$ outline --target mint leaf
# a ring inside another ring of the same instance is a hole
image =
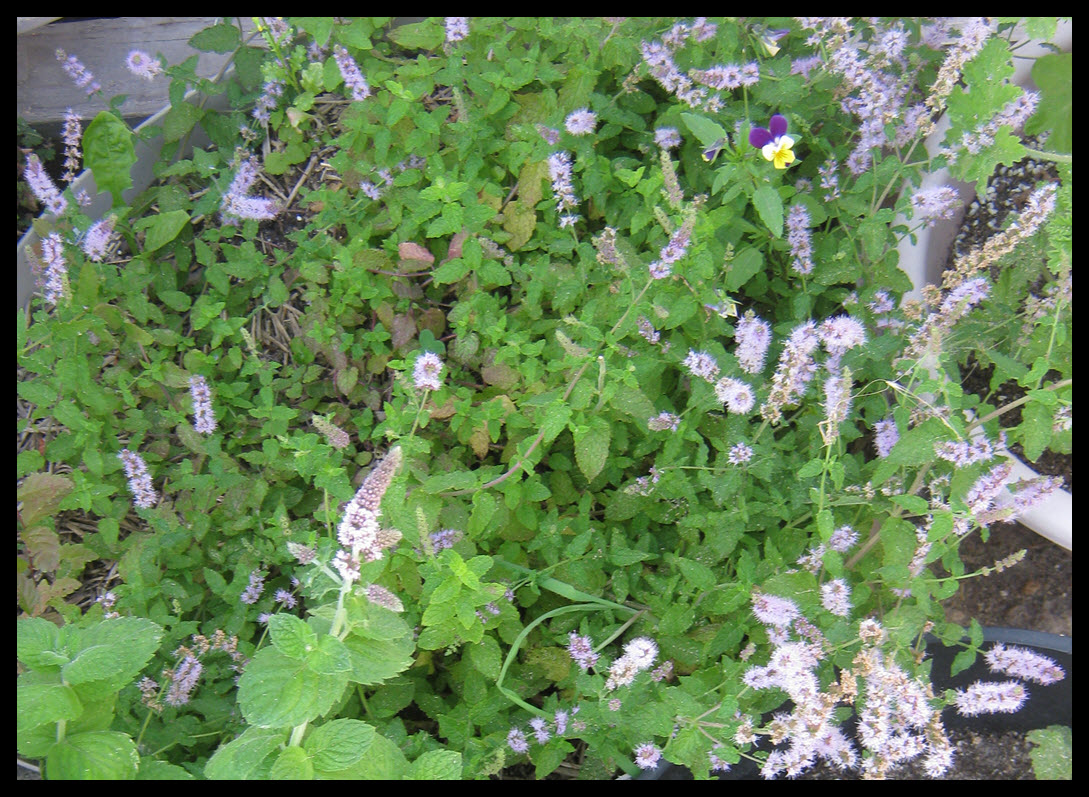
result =
[[[93,172],[97,189],[112,193],[114,208],[123,205],[122,192],[132,187],[131,169],[136,160],[133,136],[127,125],[114,115],[103,110],[88,126],[83,137],[84,165]]]

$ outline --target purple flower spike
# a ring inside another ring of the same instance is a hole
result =
[[[755,148],[760,149],[777,139],[786,133],[788,125],[787,119],[780,114],[776,114],[771,117],[768,128],[762,128],[758,127],[751,130],[749,136],[750,144]]]

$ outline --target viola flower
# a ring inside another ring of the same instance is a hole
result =
[[[749,136],[750,144],[761,151],[765,159],[773,163],[776,169],[784,169],[796,159],[792,149],[796,142],[794,138],[786,134],[788,123],[786,118],[779,114],[774,114],[770,119],[768,128],[757,127],[751,130]]]

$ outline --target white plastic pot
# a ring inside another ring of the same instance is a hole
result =
[[[165,143],[162,134],[147,140],[136,139],[135,144],[136,161],[131,170],[133,186],[122,194],[125,202],[131,202],[154,182],[154,166]],[[34,290],[35,280],[26,256],[26,246],[36,246],[40,239],[32,226],[17,243],[17,307],[26,307]],[[98,220],[108,214],[112,206],[112,199],[109,193],[99,193],[92,171],[85,170],[72,182],[73,193],[84,192],[92,199],[83,212],[91,219]],[[213,110],[224,111],[230,106],[226,93],[207,97],[196,92],[191,92],[185,100],[195,104],[204,99],[203,107]],[[188,157],[194,147],[208,144],[209,140],[198,124],[193,130],[185,143],[185,148],[177,157]],[[137,132],[160,126],[171,107],[167,106],[135,128]]]
[[[939,222],[932,227],[925,227],[915,232],[915,242],[908,236],[899,244],[900,266],[912,281],[913,289],[904,298],[922,298],[922,288],[928,284],[940,284],[947,257],[965,214],[963,205],[952,219]],[[1059,489],[1041,504],[1018,518],[1023,525],[1067,549],[1072,551],[1072,496],[1068,491]],[[1018,51],[1013,79],[1017,85],[1027,88],[1033,87],[1030,72],[1036,58],[1053,50],[1034,40]],[[947,184],[957,189],[966,204],[975,196],[975,185],[956,181],[945,168],[923,177],[922,190]],[[931,158],[937,155],[950,123],[948,117],[942,115],[934,131],[925,142],[926,151]],[[1013,463],[1012,481],[1035,478],[1039,475],[1009,451],[1003,449],[999,452]],[[1072,50],[1072,21],[1060,22],[1051,44],[1066,52]],[[895,223],[910,225],[902,215]]]

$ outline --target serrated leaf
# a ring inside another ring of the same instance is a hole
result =
[[[593,481],[605,466],[608,456],[611,437],[611,428],[605,420],[595,416],[585,425],[576,427],[574,434],[575,457],[578,466],[588,481]]]
[[[255,727],[272,728],[296,726],[315,719],[329,709],[342,693],[348,679],[344,674],[321,675],[309,669],[304,662],[284,656],[280,651],[270,647],[257,652],[248,664],[239,683],[238,705],[245,719]]]
[[[205,28],[190,38],[189,45],[195,49],[204,52],[227,53],[237,47],[240,42],[239,30],[232,25],[223,23]]]
[[[1033,730],[1027,734],[1027,739],[1035,746],[1030,752],[1034,774],[1037,780],[1072,780],[1072,728],[1055,725],[1046,728]]]
[[[445,36],[443,29],[433,21],[428,21],[404,25],[396,26],[387,34],[389,39],[401,47],[411,50],[433,50],[437,48],[443,43]]]
[[[46,775],[50,780],[134,780],[139,764],[139,757],[134,740],[126,733],[114,731],[91,731],[68,735],[51,748],[46,759],[45,769]]]
[[[358,382],[359,374],[359,369],[353,366],[341,370],[337,372],[335,380],[337,389],[340,393],[346,396],[349,395]]]
[[[615,409],[643,423],[649,418],[657,414],[653,404],[642,391],[637,388],[619,385],[608,404]]]
[[[1043,404],[1033,401],[1024,407],[1022,414],[1022,421],[1019,427],[1025,458],[1030,462],[1035,462],[1047,447],[1052,436],[1053,414],[1051,410]]]
[[[544,411],[543,417],[540,421],[543,434],[543,443],[549,443],[566,428],[572,413],[571,407],[561,400],[553,401]]]
[[[752,198],[753,205],[767,228],[771,231],[774,237],[779,238],[782,234],[784,214],[782,200],[777,190],[770,186],[764,185],[757,189]]]
[[[1025,133],[1036,134],[1046,131],[1052,131],[1046,143],[1049,150],[1066,153],[1072,152],[1072,129],[1073,119],[1072,96],[1072,53],[1046,55],[1038,59],[1032,69],[1032,78],[1042,92],[1036,113],[1025,123]]]
[[[517,200],[508,204],[503,213],[503,229],[512,234],[505,246],[512,251],[516,251],[523,247],[531,238],[537,224],[537,217],[536,210],[532,207]]]
[[[296,659],[304,659],[307,653],[317,642],[317,635],[307,624],[300,619],[292,615],[284,613],[276,613],[269,618],[268,627],[272,644],[286,656]]]
[[[133,224],[133,230],[147,230],[143,249],[148,252],[154,251],[174,240],[184,227],[190,220],[189,214],[182,210],[175,210],[142,219]]]
[[[244,730],[241,736],[219,747],[205,766],[204,774],[206,778],[214,780],[241,780],[260,779],[267,774],[270,757],[277,752],[286,739],[286,732],[279,730],[269,730],[251,727]]]
[[[725,286],[728,291],[736,291],[743,287],[753,276],[763,270],[764,264],[764,255],[756,248],[746,248],[733,257],[729,262],[725,278]]]
[[[132,187],[131,170],[136,161],[133,134],[126,124],[111,113],[103,111],[95,117],[84,132],[82,143],[83,147],[84,165],[93,172],[97,189],[111,193],[114,207],[123,206],[122,192]]]
[[[376,735],[376,729],[365,722],[352,719],[337,719],[316,727],[306,738],[303,747],[313,758],[315,769],[321,772],[333,772],[343,770],[356,764],[367,751],[373,742]]]
[[[314,767],[305,751],[298,747],[290,746],[279,752],[273,763],[269,773],[269,779],[277,781],[292,780],[314,780]]]
[[[698,589],[706,591],[712,589],[716,583],[716,578],[711,568],[697,561],[678,557],[674,562],[686,580]]]
[[[501,667],[501,654],[498,643],[492,636],[485,636],[481,643],[468,648],[470,662],[474,669],[493,681],[498,679]]]
[[[97,681],[102,682],[102,689],[120,688],[131,681],[141,671],[157,650],[164,631],[162,627],[147,619],[134,617],[110,618],[83,629],[67,644],[73,661],[71,675],[65,675],[74,683],[77,678],[80,682]],[[102,649],[112,654],[106,657],[98,655]]]
[[[704,117],[688,113],[680,113],[681,119],[692,133],[699,140],[702,147],[706,148],[711,146],[720,140],[728,138],[726,130],[716,123]]]
[[[436,284],[452,284],[463,278],[469,271],[469,266],[462,258],[456,258],[445,262],[434,271],[432,276],[433,280]]]
[[[17,500],[23,502],[21,515],[24,525],[29,528],[36,526],[40,520],[55,513],[64,497],[70,493],[74,486],[71,479],[61,474],[43,473],[33,473],[27,477],[17,491]]]
[[[343,642],[348,650],[352,667],[348,677],[352,682],[367,685],[378,684],[407,669],[413,664],[412,654],[416,646],[412,638],[411,630],[405,625],[405,634],[399,638],[378,640],[352,633]]]
[[[178,312],[185,312],[192,306],[192,298],[188,295],[180,291],[174,290],[163,290],[158,293],[159,299],[169,308]]]
[[[163,120],[163,133],[164,139],[167,143],[178,141],[188,134],[202,117],[203,113],[199,108],[185,101],[181,101],[169,110]]]
[[[212,299],[209,294],[202,294],[196,301],[190,314],[190,320],[194,330],[200,330],[216,319],[226,306],[226,302],[217,302]]]
[[[407,779],[418,780],[460,780],[462,775],[462,757],[459,752],[451,750],[431,750],[421,755],[417,760],[413,762],[405,776]]]

